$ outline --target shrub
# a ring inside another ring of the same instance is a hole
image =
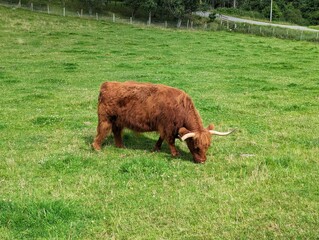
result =
[[[216,18],[217,17],[216,12],[212,12],[214,13],[210,13],[209,16],[209,22],[213,22]]]

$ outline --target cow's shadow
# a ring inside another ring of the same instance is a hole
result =
[[[126,149],[146,151],[153,152],[153,149],[157,141],[159,136],[154,133],[146,133],[140,134],[129,131],[123,133],[123,142]],[[185,161],[189,161],[193,162],[192,156],[189,152],[185,151],[178,146],[180,144],[178,139],[176,139],[176,147],[180,155],[177,157],[172,157],[168,145],[164,140],[161,150],[159,154],[163,154],[167,159],[173,159]],[[102,149],[110,146],[115,147],[114,138],[112,133],[105,140],[102,145]],[[84,140],[86,144],[91,145],[94,139],[93,135],[88,136],[84,136]]]

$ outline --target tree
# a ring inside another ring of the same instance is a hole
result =
[[[149,18],[148,23],[151,24],[151,19],[152,11],[154,11],[155,10],[157,6],[157,2],[154,0],[143,0],[142,3],[142,7],[147,10],[149,14]]]
[[[174,17],[178,19],[178,22],[177,27],[179,27],[181,26],[182,18],[183,18],[190,15],[193,11],[197,10],[199,4],[198,0],[165,0],[163,1],[166,8]]]
[[[142,1],[140,0],[125,0],[124,3],[131,8],[131,15],[133,19],[135,15],[138,10],[142,5]]]
[[[272,8],[272,19],[282,19],[283,14],[280,8],[276,2],[274,0]],[[268,18],[270,13],[270,5],[266,7],[262,10],[264,16]]]
[[[299,24],[305,24],[305,20],[303,19],[302,14],[300,10],[295,8],[292,3],[288,3],[285,7],[283,14],[284,14],[284,17],[287,21]]]
[[[319,0],[301,0],[302,4],[301,3],[300,9],[304,18],[308,19],[310,22],[310,24],[317,25],[319,25]]]

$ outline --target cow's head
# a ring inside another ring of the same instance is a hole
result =
[[[234,130],[233,131],[225,132],[219,132],[212,129],[214,129],[214,125],[210,124],[207,128],[200,131],[197,131],[193,132],[183,127],[179,129],[179,134],[180,138],[182,141],[186,141],[188,147],[190,151],[193,156],[194,161],[198,163],[204,163],[206,160],[206,154],[209,147],[211,143],[211,136],[214,135],[225,136],[233,132]]]

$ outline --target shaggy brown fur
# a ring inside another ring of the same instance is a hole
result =
[[[175,139],[188,133],[193,132],[195,136],[186,140],[188,147],[196,162],[202,162],[206,161],[206,153],[211,142],[211,134],[207,131],[214,128],[211,124],[207,129],[203,127],[202,121],[190,97],[184,92],[178,89],[163,85],[157,84],[129,82],[119,83],[121,82],[104,82],[101,87],[98,103],[98,120],[97,135],[93,143],[94,150],[101,150],[101,145],[106,136],[112,131],[114,135],[115,143],[116,147],[123,147],[123,143],[121,135],[123,128],[128,128],[137,132],[142,132],[157,131],[160,136],[153,150],[159,151],[164,140],[168,142],[172,156],[177,156],[178,152],[175,146]]]

